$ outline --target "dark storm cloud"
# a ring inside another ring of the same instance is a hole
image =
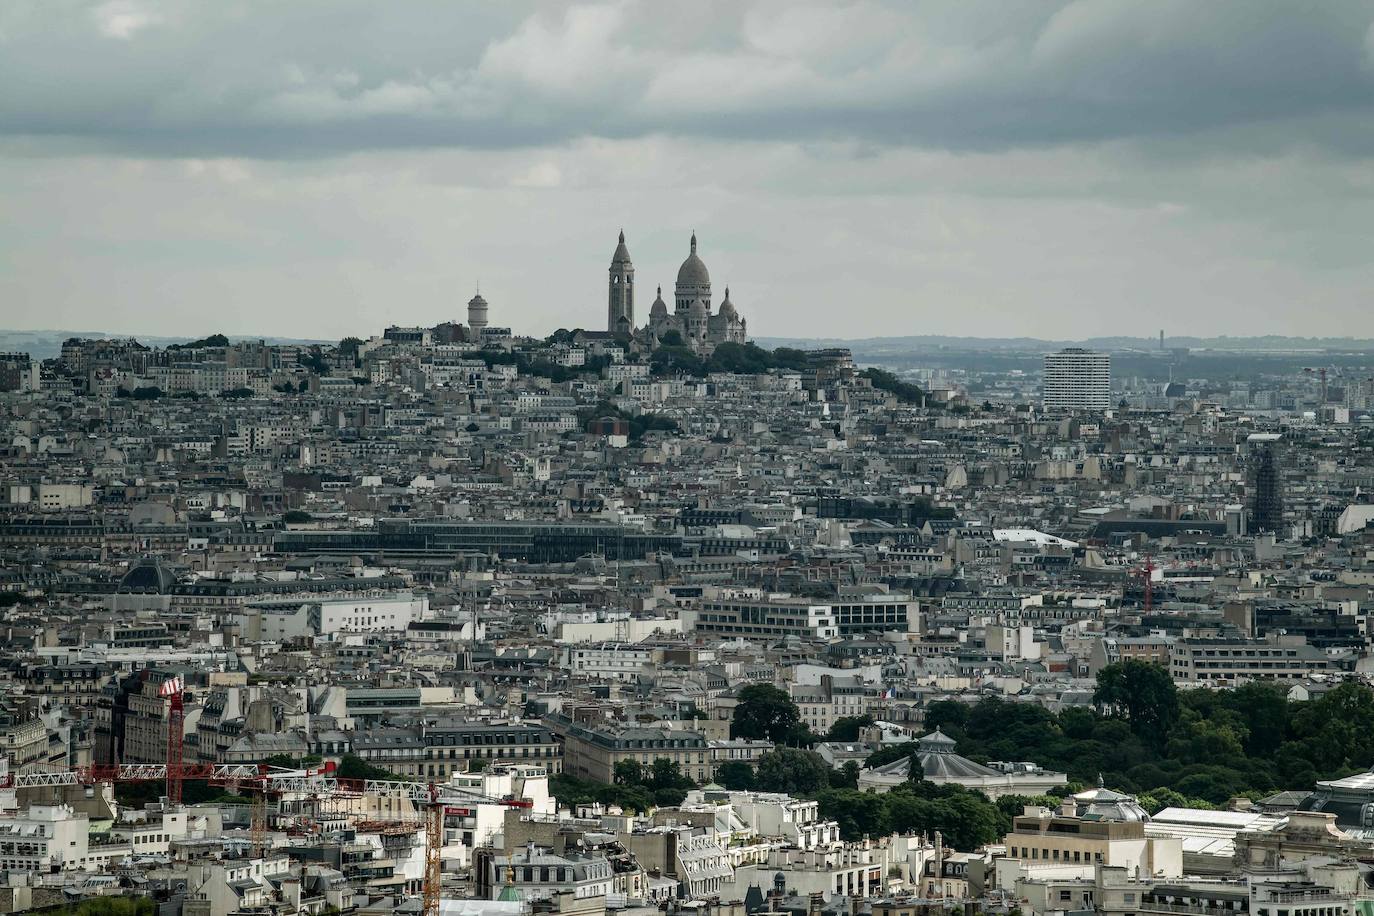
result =
[[[0,6],[0,131],[40,153],[50,145],[162,155],[318,156],[384,148],[529,148],[591,137],[618,139],[663,134],[718,140],[836,140],[963,150],[1245,133],[1247,144],[1304,144],[1361,154],[1370,151],[1374,90],[1374,11],[1368,3],[1154,2],[855,4],[624,3],[580,6],[434,2],[159,3],[124,0],[88,4],[42,0]]]

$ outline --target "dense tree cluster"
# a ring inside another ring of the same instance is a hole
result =
[[[651,372],[657,376],[682,374],[702,378],[714,373],[729,373],[755,375],[767,373],[772,370],[804,370],[812,364],[810,358],[804,351],[783,347],[770,351],[751,342],[741,343],[729,342],[718,344],[709,356],[701,357],[691,350],[676,331],[669,331],[660,342],[660,346],[650,355]]]
[[[405,777],[396,775],[386,769],[369,764],[361,758],[351,754],[346,754],[340,759],[334,775],[342,779],[400,781],[410,781]]]
[[[961,850],[971,850],[999,840],[1010,830],[1012,816],[1020,813],[1026,804],[1058,804],[1054,799],[1007,796],[994,803],[981,793],[950,785],[941,786],[922,779],[909,781],[881,794],[850,789],[825,789],[816,794],[821,816],[838,822],[842,836],[847,839],[885,835],[894,831],[932,834],[939,830],[946,844]]]
[[[814,738],[801,720],[798,708],[785,691],[768,684],[752,684],[739,691],[731,725],[731,737],[770,741],[776,744],[808,745],[814,742]]]
[[[924,405],[926,393],[916,385],[903,381],[896,375],[888,371],[874,367],[862,370],[858,376],[868,380],[874,388],[893,394],[900,402]]]
[[[854,742],[858,740],[862,729],[870,727],[875,723],[872,716],[865,714],[860,716],[850,717],[842,717],[836,720],[826,734],[826,741],[845,742]]]
[[[203,338],[191,341],[181,344],[170,344],[165,348],[169,350],[192,349],[196,349],[212,347],[223,347],[228,346],[229,340],[225,335],[216,333],[209,335]]]
[[[1345,683],[1312,702],[1290,702],[1281,686],[1252,682],[1232,690],[1177,691],[1166,671],[1140,661],[1106,667],[1100,675],[1096,698],[1100,711],[1075,706],[1056,715],[1037,705],[986,699],[972,706],[954,701],[935,702],[928,707],[925,722],[957,740],[960,753],[974,760],[1029,760],[1065,773],[1078,784],[1094,784],[1100,775],[1110,787],[1138,794],[1147,808],[1183,803],[1221,805],[1238,794],[1255,798],[1286,789],[1310,789],[1316,781],[1367,770],[1374,762],[1374,690],[1357,683]]]
[[[298,355],[298,363],[309,370],[320,376],[329,376],[330,368],[319,345],[311,345],[308,349]]]
[[[564,806],[596,802],[608,806],[619,806],[622,810],[644,813],[656,807],[681,804],[689,790],[696,784],[682,773],[678,764],[666,758],[657,758],[647,767],[633,760],[622,761],[616,765],[613,784],[606,784],[576,778],[567,774],[554,775],[550,781],[550,791]]]

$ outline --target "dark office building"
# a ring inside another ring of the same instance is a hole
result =
[[[1280,467],[1276,443],[1267,443],[1258,447],[1255,458],[1254,485],[1254,495],[1252,505],[1251,532],[1277,532],[1282,524],[1283,509]]]

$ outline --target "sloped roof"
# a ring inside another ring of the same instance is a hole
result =
[[[1001,775],[996,771],[961,756],[955,753],[956,742],[938,730],[919,738],[916,754],[920,761],[925,778],[953,780],[978,778]],[[908,756],[874,769],[876,773],[910,777],[910,757]]]

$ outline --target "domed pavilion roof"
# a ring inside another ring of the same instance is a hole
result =
[[[177,580],[177,575],[159,559],[152,557],[146,557],[133,564],[121,579],[117,592],[124,593],[168,594]]]
[[[691,238],[690,254],[680,267],[677,277],[678,288],[699,287],[709,287],[710,281],[709,272],[704,263],[697,254],[697,241],[694,232]]]

